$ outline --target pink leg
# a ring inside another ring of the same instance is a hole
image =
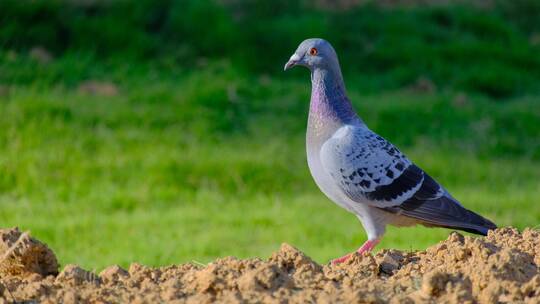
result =
[[[376,239],[372,240],[368,240],[359,248],[355,251],[359,254],[363,254],[365,252],[370,252],[380,241],[379,239]],[[331,264],[339,264],[344,262],[348,260],[352,255],[353,254],[348,254],[344,256],[333,260]]]

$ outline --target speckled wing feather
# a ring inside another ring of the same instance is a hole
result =
[[[342,127],[329,139],[322,146],[320,156],[324,169],[328,172],[343,191],[351,200],[368,204],[374,207],[387,207],[399,205],[412,196],[421,186],[423,179],[423,172],[412,167],[412,163],[393,145],[367,128],[363,125],[347,125]]]
[[[473,212],[463,208],[459,202],[450,196],[446,190],[422,170],[411,162],[394,146],[362,125],[354,126],[348,125],[341,128],[328,140],[323,145],[321,151],[321,161],[325,170],[329,173],[345,194],[353,201],[370,205],[397,214],[414,218],[427,225],[457,228],[472,232],[484,234],[490,229],[496,228],[494,224]]]

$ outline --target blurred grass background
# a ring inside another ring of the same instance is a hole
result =
[[[312,181],[306,165],[304,139],[310,90],[308,70],[298,69],[283,74],[283,65],[303,38],[326,37],[338,51],[350,97],[359,113],[371,128],[391,141],[449,189],[465,205],[502,225],[538,226],[540,218],[540,2],[533,0],[503,1],[441,1],[427,6],[419,1],[385,1],[377,3],[353,1],[211,1],[207,0],[131,1],[30,1],[2,0],[0,4],[0,226],[18,226],[51,246],[63,264],[76,263],[91,269],[117,263],[125,266],[132,262],[159,265],[192,261],[207,262],[219,256],[266,257],[283,242],[294,244],[321,263],[352,250],[366,239],[360,222],[325,198]],[[390,228],[379,248],[422,249],[448,236],[449,230],[421,228]]]

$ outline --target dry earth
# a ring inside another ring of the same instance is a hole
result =
[[[522,233],[512,228],[504,228],[493,231],[485,238],[475,238],[453,233],[444,241],[423,251],[405,252],[394,250],[382,250],[375,254],[357,255],[346,263],[337,266],[317,264],[302,252],[285,243],[268,260],[254,259],[241,260],[231,257],[219,259],[205,266],[189,264],[152,268],[135,263],[125,270],[117,266],[108,267],[98,275],[74,265],[68,265],[58,274],[58,262],[53,252],[44,244],[15,228],[0,230],[0,303],[157,303],[161,302],[182,303],[241,302],[256,303],[308,303],[312,302],[383,303],[540,303],[540,232],[532,229],[525,229]]]

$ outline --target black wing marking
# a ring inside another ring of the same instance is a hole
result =
[[[424,176],[423,171],[415,165],[411,164],[396,178],[389,184],[385,185],[377,186],[374,191],[364,193],[366,197],[372,200],[381,201],[393,201],[398,199],[402,195],[416,188],[423,182]]]

